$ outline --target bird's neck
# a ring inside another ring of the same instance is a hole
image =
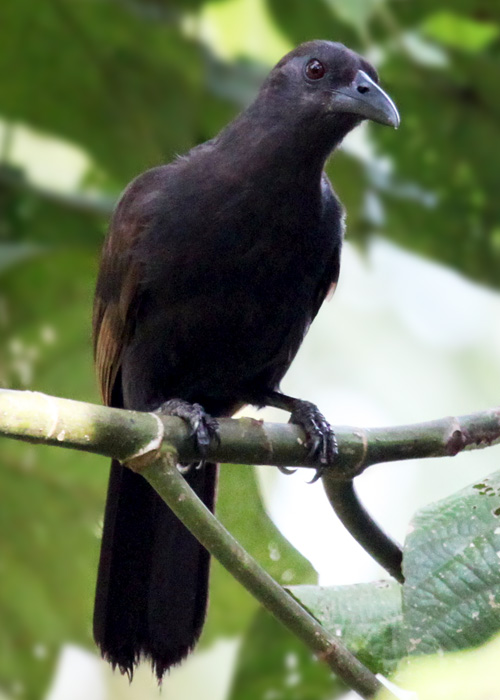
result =
[[[274,110],[272,105],[261,105],[258,100],[245,112],[236,119],[220,136],[217,150],[240,175],[250,179],[258,178],[259,182],[273,188],[283,188],[298,187],[317,190],[325,163],[329,156],[355,124],[345,122],[340,115],[337,123],[333,120],[326,126],[306,117],[298,117],[290,105],[288,109],[280,104]]]

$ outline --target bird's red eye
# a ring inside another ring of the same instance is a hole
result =
[[[312,59],[307,63],[305,71],[306,75],[309,79],[314,80],[321,79],[325,75],[326,71],[325,66],[318,59]]]

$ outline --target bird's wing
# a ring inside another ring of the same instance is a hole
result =
[[[140,297],[140,283],[142,275],[139,263],[132,252],[137,243],[150,224],[155,209],[155,205],[161,195],[160,186],[162,174],[158,168],[147,172],[132,182],[123,195],[114,213],[103,250],[93,309],[93,332],[94,356],[97,376],[103,400],[106,405],[113,405],[113,390],[121,365],[123,352],[133,334],[135,319]]]
[[[327,258],[324,272],[318,284],[312,314],[311,321],[314,319],[325,299],[332,296],[336,288],[340,271],[340,264],[344,227],[344,214],[342,206],[334,193],[328,178],[324,175],[322,179],[322,196],[323,214],[321,223],[326,239],[332,243]]]

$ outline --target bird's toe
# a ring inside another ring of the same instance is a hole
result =
[[[202,466],[210,444],[212,440],[220,442],[219,427],[218,420],[208,415],[200,404],[196,403],[190,403],[181,399],[171,399],[163,404],[157,411],[162,415],[167,415],[176,416],[184,420],[190,428],[190,434],[203,458],[198,466]]]
[[[306,446],[308,450],[308,456],[314,459],[318,464],[318,469],[311,483],[318,480],[323,474],[326,468],[334,463],[338,453],[338,447],[336,437],[332,428],[323,415],[315,405],[306,401],[301,401],[293,411],[290,418],[290,422],[299,425],[304,431],[306,435]]]

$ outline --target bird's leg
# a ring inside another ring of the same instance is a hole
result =
[[[322,475],[326,467],[333,464],[338,454],[338,447],[335,432],[314,403],[287,396],[276,391],[272,391],[266,397],[265,405],[282,409],[291,412],[289,422],[301,426],[306,435],[306,445],[309,451],[309,456],[313,457],[320,463],[311,483],[317,481]]]
[[[181,418],[187,423],[191,430],[191,435],[200,453],[202,458],[196,467],[202,467],[205,461],[205,458],[209,444],[214,439],[220,443],[219,428],[218,420],[207,414],[201,405],[197,403],[190,403],[181,399],[171,399],[161,405],[156,412],[164,416],[175,416]],[[193,465],[185,465],[188,472]]]

